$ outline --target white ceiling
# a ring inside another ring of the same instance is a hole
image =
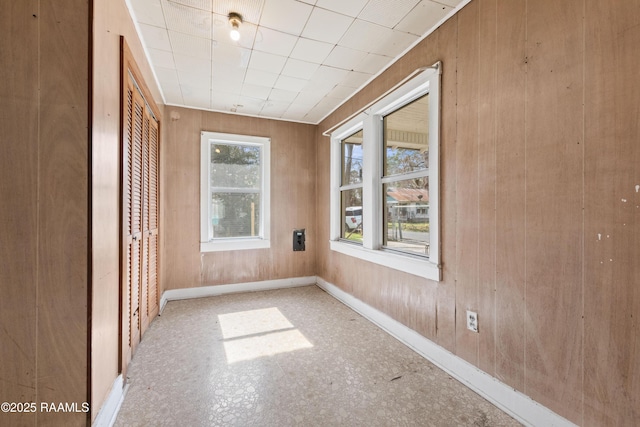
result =
[[[466,0],[128,0],[132,14],[163,95],[165,104],[317,124],[359,89],[391,64]],[[241,38],[236,43],[230,39],[229,12],[241,13],[244,22],[240,27]]]

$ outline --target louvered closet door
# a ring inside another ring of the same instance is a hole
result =
[[[141,288],[141,331],[144,335],[150,321],[158,312],[157,290],[158,286],[157,264],[158,252],[158,124],[147,108],[144,119],[143,160],[143,199],[144,203],[143,218],[143,242]]]
[[[159,212],[159,121],[160,113],[143,81],[139,79],[140,73],[123,38],[122,43],[122,122],[123,126],[122,141],[122,161],[121,192],[122,196],[121,297],[121,370],[125,373],[130,360],[145,331],[154,317],[158,314],[159,302],[158,292]]]
[[[124,186],[125,199],[125,216],[129,217],[125,224],[128,224],[128,234],[126,238],[127,266],[126,288],[128,310],[129,336],[128,344],[132,353],[141,339],[141,323],[140,300],[141,279],[143,266],[143,256],[142,252],[143,240],[143,157],[144,123],[145,110],[144,101],[138,91],[131,85],[129,91],[131,111],[130,138],[125,155],[126,159],[126,182]]]

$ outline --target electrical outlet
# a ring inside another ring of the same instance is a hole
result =
[[[468,329],[473,332],[478,332],[478,316],[476,312],[471,311],[467,310],[466,312],[467,318],[467,329]]]

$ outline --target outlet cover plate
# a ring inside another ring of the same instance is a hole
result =
[[[478,332],[478,317],[477,313],[469,310],[467,310],[466,313],[467,325],[467,329],[468,329],[473,332]]]

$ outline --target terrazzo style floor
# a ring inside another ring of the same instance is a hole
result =
[[[520,424],[364,318],[315,286],[169,302],[160,317],[154,321],[145,335],[130,365],[127,377],[129,387],[116,421],[115,426],[444,426],[516,426]]]

